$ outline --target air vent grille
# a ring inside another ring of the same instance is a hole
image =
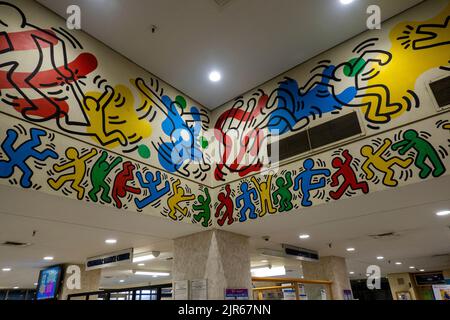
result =
[[[397,237],[399,237],[399,235],[394,232],[390,232],[386,233],[372,235],[368,235],[372,238],[377,240],[382,239],[387,239]]]
[[[232,1],[230,0],[214,0],[214,1],[216,4],[217,5],[220,7],[224,7],[226,5],[230,2]]]
[[[1,246],[16,247],[26,247],[31,245],[31,243],[18,242],[14,241],[6,241],[0,244]]]
[[[450,107],[450,76],[444,78],[430,83],[429,85],[432,92],[439,108],[441,109]]]
[[[268,150],[269,158],[272,154],[272,150],[277,150],[275,144],[278,144],[277,148],[279,152],[277,160],[282,161],[307,152],[316,149],[329,145],[354,137],[362,135],[362,131],[356,111],[348,114],[300,132],[285,138],[268,146]]]

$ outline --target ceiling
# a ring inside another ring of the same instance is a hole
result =
[[[450,209],[450,196],[449,192],[450,176],[440,178],[399,188],[393,192],[389,190],[318,206],[287,214],[279,214],[258,219],[251,223],[236,224],[223,229],[251,236],[252,248],[262,248],[281,249],[281,242],[318,251],[321,256],[340,256],[346,258],[349,271],[354,271],[353,278],[364,278],[368,265],[380,265],[383,276],[389,273],[418,271],[422,268],[429,271],[450,269],[450,216],[437,217],[436,212]],[[371,236],[394,232],[394,236],[377,239]],[[311,239],[303,240],[299,239],[299,234],[309,234]],[[357,251],[350,253],[345,250],[353,246]],[[385,260],[377,261],[376,256],[383,256]],[[270,236],[270,241],[263,240],[263,236]],[[408,266],[414,266],[418,270],[410,270]],[[403,262],[399,267],[394,262]]]
[[[381,7],[383,21],[421,2],[421,0],[358,0],[344,7],[338,0],[231,0],[224,6],[218,6],[215,0],[37,0],[42,4],[65,18],[68,5],[79,5],[82,11],[82,29],[88,33],[208,108],[213,109],[324,51],[366,30],[366,7],[376,4]],[[208,81],[208,75],[214,68],[222,73],[222,81],[218,83]],[[151,25],[157,25],[157,31],[152,34]]]
[[[300,262],[293,260],[267,257],[257,254],[257,248],[281,249],[281,242],[315,250],[322,256],[341,256],[347,259],[348,270],[355,273],[352,278],[364,278],[367,266],[375,264],[380,266],[383,275],[399,272],[411,272],[409,265],[429,271],[450,269],[450,217],[436,217],[435,212],[450,208],[450,196],[448,192],[450,176],[440,178],[399,188],[395,191],[380,192],[306,209],[293,213],[270,216],[249,223],[237,224],[223,229],[250,236],[252,250],[251,259],[253,267],[269,263],[274,266],[284,265],[291,270],[301,270]],[[173,252],[172,239],[201,231],[201,226],[182,223],[175,223],[159,217],[151,217],[92,204],[12,187],[0,186],[0,242],[9,241],[31,242],[31,246],[23,248],[11,248],[0,246],[0,268],[11,267],[12,272],[0,272],[0,287],[34,287],[40,268],[59,263],[84,263],[86,258],[117,250],[134,247],[138,253],[156,250],[161,252],[161,258],[146,262],[142,270],[161,271],[171,271],[172,261],[167,259]],[[170,282],[170,278],[157,279],[133,275],[130,270],[139,268],[133,265],[104,270],[101,285],[105,288],[130,286],[152,283]],[[374,239],[369,235],[391,233],[396,235],[382,239]],[[116,238],[119,242],[113,246],[103,243],[106,238]],[[299,240],[298,235],[306,232],[311,238],[307,240]],[[49,255],[55,256],[55,261],[46,262],[41,259]],[[346,251],[346,247],[355,247],[356,251],[352,253]],[[386,257],[382,262],[375,259],[380,255]],[[269,242],[262,239],[266,235],[270,236]],[[402,262],[401,266],[394,265],[396,261]]]

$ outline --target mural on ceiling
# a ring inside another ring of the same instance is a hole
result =
[[[151,78],[147,81],[141,78],[129,77],[129,84],[111,84],[109,80],[97,72],[101,63],[95,54],[86,52],[79,40],[62,27],[45,29],[33,24],[21,9],[11,3],[0,1],[0,85],[2,110],[11,114],[11,109],[27,121],[57,128],[60,132],[82,139],[88,138],[99,146],[125,154],[144,161],[153,161],[168,172],[204,181],[210,168],[205,149],[209,146],[203,134],[209,127],[209,117],[206,110],[193,106],[189,106],[185,98],[179,95],[172,98],[166,94],[162,84],[157,79]],[[98,168],[98,176],[92,179],[101,181],[102,170]],[[91,194],[94,201],[96,197],[95,189]],[[104,187],[100,181],[100,189]],[[100,167],[106,166],[100,163]]]
[[[179,178],[110,152],[81,143],[76,146],[69,146],[71,139],[25,123],[12,125],[10,129],[2,129],[3,139],[0,146],[0,182],[28,189],[40,190],[53,194],[57,194],[82,201],[92,202],[147,214],[158,215],[174,221],[187,221],[206,227],[215,225],[228,226],[236,222],[244,222],[278,214],[288,214],[314,205],[391,188],[432,178],[437,178],[446,174],[449,162],[450,137],[444,132],[450,122],[447,113],[409,126],[385,133],[368,140],[360,141],[286,166],[279,172],[271,171],[222,186],[217,191],[197,184],[183,182]],[[2,128],[8,128],[10,118],[6,117],[1,122]]]
[[[270,93],[260,88],[253,93],[236,99],[231,107],[222,112],[215,123],[216,137],[220,145],[221,161],[214,169],[214,178],[219,181],[226,181],[226,176],[236,174],[240,177],[262,170],[263,166],[258,155],[259,150],[267,136],[282,136],[288,133],[304,130],[326,114],[336,117],[343,111],[356,108],[364,114],[365,125],[371,130],[379,130],[397,118],[421,107],[421,101],[417,92],[416,86],[421,76],[431,70],[450,71],[450,4],[440,14],[426,21],[398,23],[389,33],[390,49],[380,49],[387,46],[377,38],[368,38],[357,45],[346,60],[334,62],[322,58],[310,72],[309,80],[301,84],[295,79],[287,77],[276,85]],[[242,165],[242,158],[250,159]]]

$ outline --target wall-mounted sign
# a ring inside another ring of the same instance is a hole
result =
[[[443,300],[450,301],[450,285],[433,285],[432,287],[433,289],[435,300]]]
[[[99,256],[88,258],[86,262],[86,271],[105,268],[114,267],[125,264],[131,263],[133,259],[133,248],[129,248],[131,249],[127,249]]]
[[[191,291],[191,300],[206,300],[208,299],[207,288],[207,279],[202,279],[200,280],[192,280],[190,285]]]
[[[343,296],[344,300],[353,300],[353,298],[352,291],[348,289],[344,289],[343,292]]]
[[[248,300],[249,298],[249,296],[248,289],[225,289],[225,300]]]
[[[174,284],[174,295],[173,293],[174,300],[189,300],[189,281],[187,280],[182,280],[180,281],[175,281]]]

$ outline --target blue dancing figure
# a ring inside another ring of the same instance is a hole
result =
[[[321,177],[318,182],[313,182],[314,177],[322,175],[329,177],[331,174],[330,170],[326,169],[314,169],[314,161],[311,159],[306,159],[303,164],[304,171],[297,175],[294,181],[294,191],[298,191],[301,187],[302,199],[301,205],[307,207],[312,206],[312,202],[310,200],[310,193],[311,191],[325,187],[326,183],[325,177]]]
[[[249,189],[248,182],[243,182],[240,187],[242,194],[236,198],[235,203],[236,201],[236,207],[237,209],[241,208],[240,213],[240,217],[239,221],[244,222],[248,219],[246,214],[248,210],[249,212],[248,217],[251,219],[256,219],[257,215],[255,212],[256,208],[252,201],[256,201],[258,198],[258,194],[254,188]],[[241,202],[243,203],[242,208],[241,207]]]
[[[202,116],[198,108],[192,106],[189,112],[184,111],[186,108],[186,101],[183,99],[173,102],[168,96],[163,96],[162,100],[167,110],[167,116],[161,126],[164,133],[170,138],[170,142],[165,142],[160,145],[158,149],[158,156],[160,163],[166,171],[173,172],[178,171],[186,161],[200,163],[203,161],[203,155],[198,139],[201,132]],[[180,113],[177,106],[184,110]],[[188,117],[192,119],[189,121],[184,119]]]
[[[30,131],[30,139],[24,142],[15,148],[13,146],[17,140],[19,134],[13,129],[7,130],[7,135],[1,146],[4,153],[9,159],[8,162],[4,160],[0,161],[0,178],[8,178],[13,175],[15,166],[23,172],[20,182],[20,185],[24,188],[30,188],[32,185],[31,179],[33,172],[31,168],[26,163],[28,159],[33,158],[42,162],[48,158],[58,159],[58,154],[52,150],[48,148],[41,151],[35,149],[42,144],[41,137],[46,135],[46,131],[36,128],[32,128]]]
[[[142,174],[139,172],[136,173],[136,176],[142,188],[146,188],[149,192],[149,196],[141,200],[136,198],[134,199],[136,206],[140,209],[142,209],[160,198],[166,194],[170,191],[170,185],[168,181],[166,181],[164,187],[158,190],[158,186],[160,185],[162,180],[161,178],[161,174],[160,171],[156,172],[156,180],[152,172],[148,172],[144,175],[147,181],[144,181]]]

